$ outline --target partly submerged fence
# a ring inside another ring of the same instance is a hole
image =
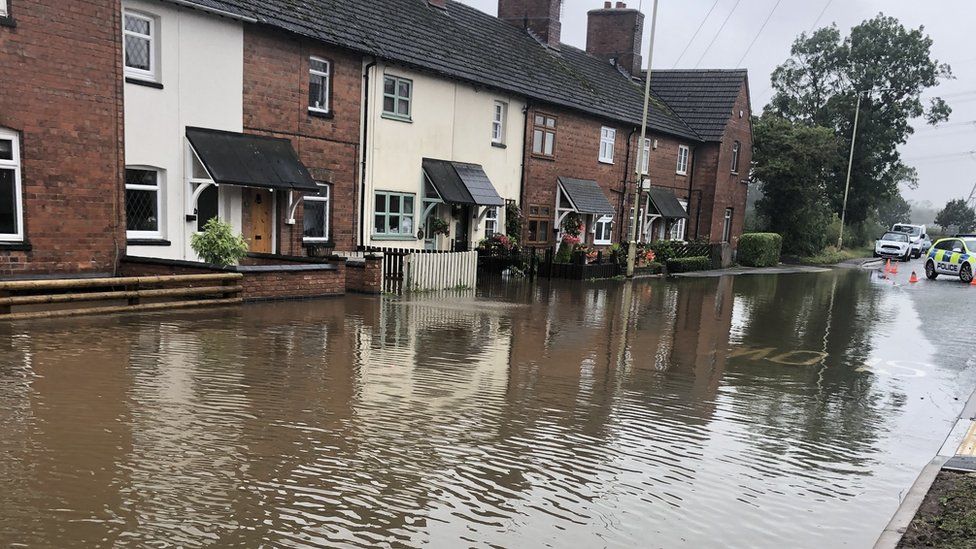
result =
[[[406,289],[412,291],[432,291],[458,288],[471,289],[476,286],[478,253],[475,251],[435,254],[410,254],[406,255],[405,285]]]

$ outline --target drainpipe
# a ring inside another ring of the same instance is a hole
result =
[[[521,168],[519,198],[519,209],[522,213],[523,218],[525,218],[525,208],[527,203],[526,188],[526,183],[527,161],[526,150],[529,145],[529,140],[527,135],[528,127],[528,121],[529,111],[531,107],[531,103],[527,100],[525,106],[522,111],[523,115],[523,144],[521,154]],[[527,227],[523,224],[522,232],[519,236],[520,241],[524,238]],[[506,214],[506,225],[508,220]]]
[[[621,241],[623,236],[622,229],[623,225],[622,221],[626,219],[626,208],[628,181],[628,172],[630,164],[631,150],[630,144],[633,142],[634,135],[638,132],[638,127],[633,127],[628,137],[628,145],[626,153],[624,177],[621,194],[622,198],[620,208],[620,217],[621,223],[618,223],[618,230]],[[637,214],[637,208],[635,208],[635,216],[634,223],[638,223]],[[638,202],[641,194],[641,190],[638,190]],[[642,143],[638,142],[636,146],[641,147]]]
[[[370,84],[370,70],[377,65],[375,57],[374,59],[364,67],[363,78],[364,82],[363,105],[362,143],[361,160],[360,202],[359,215],[359,245],[365,245],[365,228],[366,224],[365,215],[367,170],[368,132],[370,119],[369,112]]]
[[[695,177],[695,168],[697,161],[697,146],[692,150],[692,154],[689,178],[688,191],[688,196],[689,206],[692,197]],[[699,231],[701,207],[701,202],[703,194],[699,190],[699,197],[696,209],[695,239],[698,239],[699,235]]]

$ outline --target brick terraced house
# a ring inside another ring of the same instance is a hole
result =
[[[642,14],[620,2],[590,11],[586,50],[560,43],[562,0],[499,0],[497,18],[453,0],[306,0],[0,0],[0,276],[114,271],[122,255],[193,261],[190,239],[211,217],[223,218],[246,237],[253,252],[299,255],[309,248],[377,245],[419,249],[470,249],[486,236],[505,230],[506,204],[519,204],[526,219],[521,240],[543,248],[558,242],[561,221],[572,212],[582,216],[587,244],[604,246],[625,240],[633,219],[643,239],[703,239],[733,243],[741,232],[752,143],[748,83],[745,71],[655,71],[647,141],[639,143],[643,96],[641,57]],[[647,164],[634,174],[639,150],[648,151]],[[642,189],[636,207],[626,201],[635,185]]]

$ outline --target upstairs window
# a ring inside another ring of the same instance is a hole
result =
[[[331,65],[329,61],[315,57],[310,57],[309,74],[309,97],[308,110],[313,112],[322,113],[330,113],[330,73]]]
[[[741,144],[738,140],[733,143],[732,154],[732,160],[731,171],[733,174],[737,174],[739,170],[739,163]]]
[[[319,193],[307,195],[303,198],[304,210],[303,216],[304,230],[303,237],[305,242],[323,242],[329,240],[330,218],[330,186],[319,183]]]
[[[124,46],[123,51],[125,72],[126,76],[144,80],[158,81],[156,54],[158,47],[156,19],[148,15],[127,10],[124,13]]]
[[[412,80],[389,75],[384,77],[384,87],[383,114],[389,117],[405,120],[410,120],[412,109]]]
[[[551,157],[554,155],[554,145],[557,121],[554,117],[537,113],[534,118],[533,143],[533,154],[542,156]]]
[[[689,147],[684,145],[679,145],[678,151],[676,173],[682,175],[687,175],[688,170],[690,151]]]
[[[616,130],[612,128],[602,127],[601,130],[599,160],[600,162],[612,164],[614,157],[615,138]]]
[[[652,142],[650,138],[645,138],[643,144],[643,148],[641,162],[641,174],[648,175],[649,171],[649,160],[652,146]]]
[[[19,134],[9,130],[0,129],[0,241],[7,242],[18,242],[23,241],[23,213]]]
[[[507,117],[507,103],[496,101],[494,104],[492,126],[492,135],[491,140],[492,144],[501,145],[505,143],[506,124],[505,124]]]
[[[160,226],[161,196],[160,171],[150,168],[126,168],[125,197],[126,223],[127,237],[131,239],[157,239],[162,237]]]

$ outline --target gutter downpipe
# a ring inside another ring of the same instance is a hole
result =
[[[365,246],[365,229],[366,223],[365,216],[367,168],[368,134],[370,121],[369,112],[370,82],[370,70],[377,65],[375,56],[372,61],[365,66],[363,76],[364,83],[363,102],[362,150],[361,152],[360,183],[359,234],[359,245]]]
[[[692,152],[691,167],[690,165],[691,171],[689,177],[688,196],[689,206],[694,191],[695,171],[697,160],[697,152],[698,146],[695,146]],[[700,224],[701,202],[703,194],[699,190],[699,198],[696,207],[695,239],[698,239],[699,235]]]
[[[523,116],[523,144],[521,154],[520,186],[519,195],[519,210],[525,218],[524,208],[527,202],[526,189],[526,182],[527,162],[526,149],[529,145],[527,136],[529,111],[531,107],[531,102],[527,100],[522,112]],[[523,234],[519,235],[520,241],[524,235],[525,226],[523,228]],[[506,225],[508,220],[506,216]]]

